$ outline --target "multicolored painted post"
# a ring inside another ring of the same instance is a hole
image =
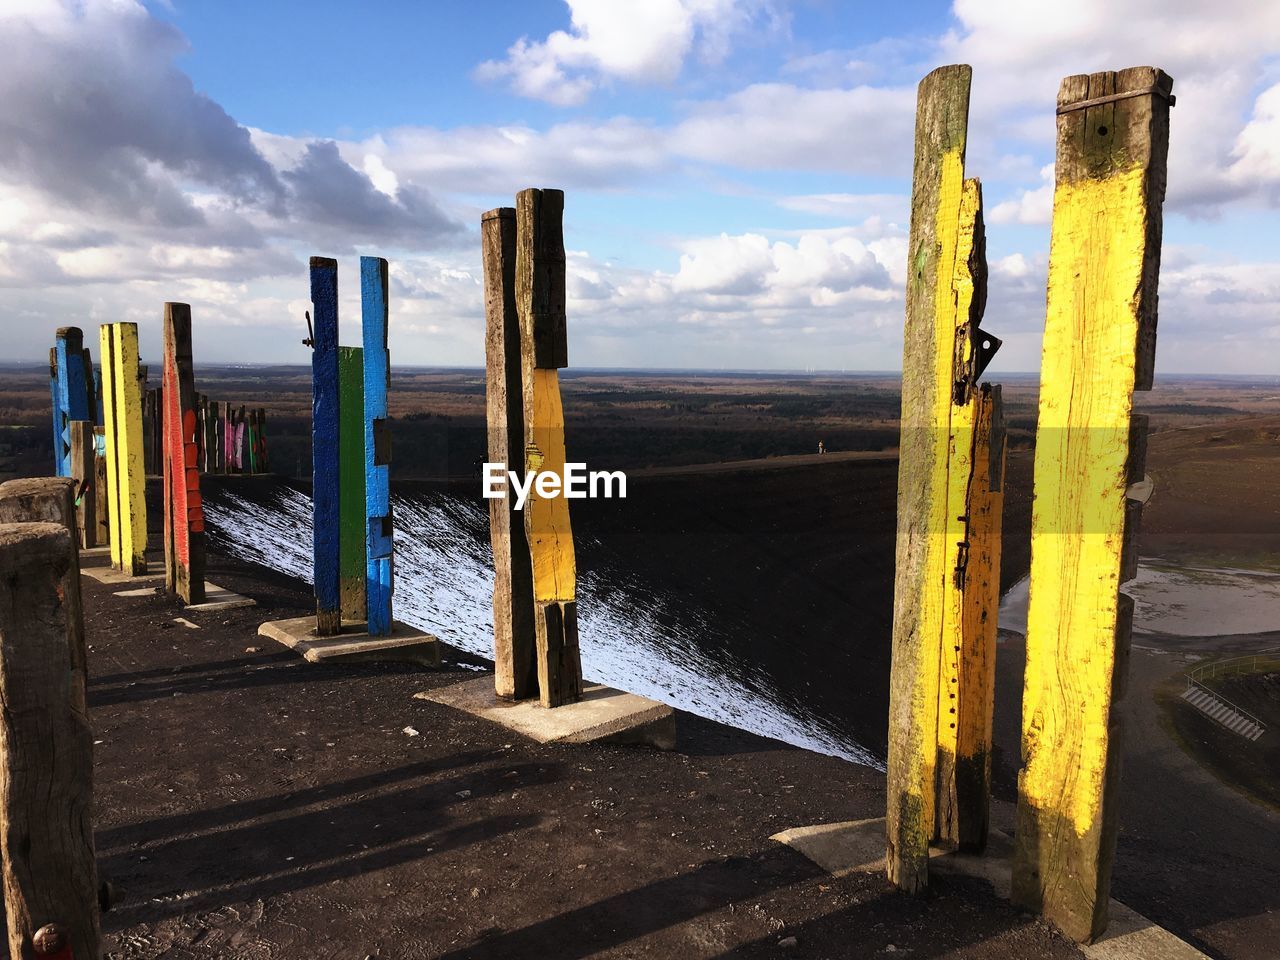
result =
[[[515,208],[498,208],[482,214],[481,223],[486,319],[486,413],[489,462],[503,464],[505,469],[521,469],[525,449],[520,326],[516,300],[515,270],[517,221]],[[494,563],[493,619],[494,633],[495,691],[498,697],[520,700],[538,695],[531,558],[522,512],[516,509],[516,497],[509,495],[489,500],[491,550]]]
[[[55,467],[57,476],[72,476],[70,425],[71,421],[92,421],[93,417],[89,406],[84,363],[83,332],[78,327],[66,327],[57,329],[55,342],[56,394],[54,411],[56,444],[55,453]]]
[[[184,303],[169,302],[164,305],[163,410],[162,427],[163,451],[162,455],[166,589],[188,604],[203,603],[205,598],[205,536],[199,478],[196,405],[194,382],[190,306]]]
[[[309,260],[313,325],[312,345],[313,397],[312,449],[313,461],[313,572],[316,603],[316,634],[322,636],[337,635],[341,626],[341,609],[339,584],[340,554],[339,432],[338,301],[337,262],[332,258],[313,257]],[[234,427],[228,422],[228,446],[234,447]]]
[[[1106,929],[1119,804],[1120,702],[1125,687],[1133,605],[1118,589],[1135,571],[1138,501],[1127,498],[1129,487],[1143,480],[1146,421],[1133,413],[1133,391],[1151,389],[1154,365],[1163,198],[1165,193],[1172,79],[1153,66],[1065,77],[1058,95],[1056,179],[1035,457],[1027,653],[1022,710],[1022,751],[1012,888],[1014,903],[1041,912],[1076,940],[1093,940]]]
[[[76,482],[75,499],[79,544],[81,548],[92,548],[98,545],[97,538],[98,525],[96,512],[97,500],[95,487],[96,477],[94,433],[95,427],[88,421],[71,421],[71,443],[72,479]]]
[[[369,636],[383,636],[390,633],[392,622],[392,601],[394,582],[394,538],[389,486],[391,439],[388,419],[389,361],[388,340],[388,263],[384,258],[361,256],[361,285],[364,375],[364,447],[367,544],[366,610]]]
[[[103,379],[105,451],[107,463],[108,511],[112,562],[113,566],[135,576],[146,573],[147,536],[144,461],[142,443],[142,408],[138,372],[138,340],[136,323],[120,322],[100,326]]]
[[[563,239],[563,190],[526,189],[517,194],[516,297],[520,328],[526,472],[551,472],[563,477],[565,465],[564,421],[557,370],[567,364],[566,263]],[[534,619],[540,701],[549,708],[580,700],[582,685],[576,614],[576,562],[567,499],[560,496],[545,498],[532,491],[524,508],[524,523],[530,551],[534,593]]]
[[[342,618],[346,621],[366,621],[367,531],[365,454],[364,353],[361,347],[339,347],[340,529],[340,593]]]

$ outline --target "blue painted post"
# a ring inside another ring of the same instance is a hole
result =
[[[49,355],[50,388],[51,404],[52,452],[56,476],[60,463],[60,457],[62,446],[62,432],[63,412],[61,406],[58,381],[57,346],[50,348]]]
[[[382,258],[361,256],[361,284],[364,373],[365,472],[367,525],[367,620],[369,636],[385,636],[391,631],[393,582],[393,527],[389,495],[390,435],[387,419],[389,378],[388,327],[388,262]]]
[[[339,398],[337,261],[329,258],[311,257],[310,262],[311,299],[313,308],[313,492],[313,566],[316,603],[316,634],[320,636],[336,635],[340,630],[339,557],[340,542],[339,459]]]
[[[58,399],[55,407],[56,415],[60,417],[57,424],[56,475],[68,477],[72,475],[71,452],[71,420],[92,420],[88,405],[84,366],[83,332],[77,327],[64,327],[57,330],[55,343]]]

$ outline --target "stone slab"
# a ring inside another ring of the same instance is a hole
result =
[[[256,600],[249,598],[207,581],[205,581],[205,602],[189,605],[184,608],[188,611],[201,612],[212,612],[231,609],[256,606]]]
[[[771,839],[788,845],[834,876],[840,877],[855,873],[875,873],[884,871],[885,823],[882,818],[792,828],[773,835]],[[1113,898],[1109,906],[1109,926],[1103,937],[1091,944],[1079,944],[1079,950],[1090,960],[1208,960],[1206,955]],[[1012,842],[1008,835],[993,829],[984,855],[963,854],[938,848],[930,848],[930,869],[942,874],[959,874],[989,881],[997,895],[1007,900],[1010,894]]]
[[[108,565],[81,567],[82,575],[89,577],[101,583],[109,585],[122,584],[133,584],[158,581],[163,581],[165,577],[162,561],[158,572],[150,572],[136,576],[129,575]],[[154,565],[148,563],[149,571],[155,569]]]
[[[121,597],[147,597],[154,596],[163,589],[158,586],[152,586],[113,592],[113,595]]]
[[[297,618],[263,623],[258,630],[259,635],[276,641],[297,652],[311,663],[327,662],[331,663],[364,661],[407,662],[433,668],[440,666],[440,644],[437,638],[410,627],[398,621],[393,621],[390,636],[370,637],[363,623],[345,625],[337,636],[317,637],[315,633],[315,616]]]
[[[494,722],[541,743],[556,742],[579,743],[593,742],[642,743],[669,751],[675,747],[675,714],[672,708],[662,703],[595,684],[584,685],[582,701],[547,709],[535,700],[509,701],[496,697],[492,674],[415,694],[415,698],[436,702]]]

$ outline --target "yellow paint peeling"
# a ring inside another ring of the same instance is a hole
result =
[[[1145,247],[1143,169],[1137,168],[1105,179],[1058,185],[1055,196],[1036,452],[1026,676],[1023,706],[1024,768],[1020,785],[1024,799],[1041,811],[1061,813],[1082,836],[1098,822],[1107,759],[1120,563],[1124,527],[1126,475],[1138,321],[1136,310]]]
[[[547,498],[538,496],[536,489],[532,489],[525,507],[527,533],[532,559],[534,594],[538,602],[575,600],[576,588],[576,562],[567,500],[562,496]],[[557,370],[536,368],[531,371],[533,380],[533,393],[531,441],[526,451],[526,470],[557,474],[563,484],[565,460],[564,421]]]

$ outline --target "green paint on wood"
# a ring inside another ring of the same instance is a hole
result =
[[[339,347],[339,401],[340,601],[343,620],[362,621],[366,619],[366,555],[365,522],[366,510],[364,432],[363,349],[358,347]]]

